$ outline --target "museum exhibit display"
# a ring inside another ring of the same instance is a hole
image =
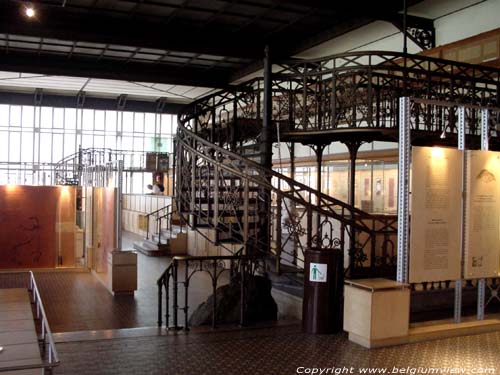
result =
[[[465,268],[465,278],[469,279],[480,278],[493,278],[499,276],[500,256],[500,153],[491,151],[467,151],[467,183],[465,235],[465,252],[464,256]]]
[[[461,210],[462,188],[462,168],[463,152],[456,149],[432,147],[412,147],[411,215],[410,240],[410,282],[414,283],[444,280],[455,280],[460,278],[462,214]]]

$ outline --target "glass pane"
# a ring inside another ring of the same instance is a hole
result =
[[[77,152],[77,150],[75,144],[76,140],[75,139],[75,135],[73,134],[65,134],[64,139],[64,148],[63,157],[64,157],[68,156]]]
[[[123,112],[122,114],[123,118],[122,129],[123,132],[133,132],[134,128],[134,116],[133,112]]]
[[[60,129],[64,128],[64,109],[62,108],[54,108],[53,117],[54,115],[53,120],[54,128],[58,128]]]
[[[22,134],[22,148],[21,161],[24,162],[32,162],[33,160],[33,132],[31,131],[24,131]]]
[[[146,113],[145,116],[145,132],[149,134],[154,134],[155,130],[156,115],[152,113]]]
[[[95,113],[95,130],[104,130],[105,121],[104,116],[104,111],[100,111],[96,110]]]
[[[28,127],[32,128],[34,125],[34,107],[30,106],[23,106],[22,109],[22,126],[24,127]]]
[[[105,148],[117,149],[116,142],[116,136],[114,135],[106,135],[105,140]]]
[[[6,131],[0,131],[0,161],[3,162],[7,162],[8,160],[8,132]]]
[[[53,156],[52,160],[57,163],[58,162],[63,158],[63,148],[64,142],[63,144],[64,139],[62,134],[54,134],[53,137],[53,142],[54,146],[52,150]]]
[[[161,134],[171,134],[172,130],[171,123],[171,115],[166,114],[162,114],[161,117]]]
[[[21,106],[11,106],[10,111],[10,126],[15,127],[20,127],[21,125]]]
[[[131,137],[122,137],[122,141],[121,148],[123,150],[133,150],[133,138]]]
[[[9,124],[9,106],[7,105],[0,105],[0,126],[8,126]]]
[[[85,109],[84,111],[83,109],[83,118],[82,129],[87,130],[93,130],[94,128],[94,111]]]
[[[116,129],[117,113],[116,111],[115,111],[106,111],[105,118],[105,128],[106,132],[114,132],[118,129]]]
[[[19,162],[20,160],[20,149],[21,151],[20,143],[21,139],[20,134],[19,132],[10,132],[9,156],[9,161],[12,162]]]
[[[76,109],[72,108],[65,108],[64,115],[65,119],[65,123],[64,125],[65,129],[76,129]]]
[[[134,151],[143,151],[144,149],[144,138],[142,137],[134,137],[134,141],[133,148]]]
[[[51,162],[52,146],[52,134],[51,134],[44,133],[40,134],[40,162]]]
[[[52,128],[52,118],[53,112],[51,107],[42,107],[41,110],[41,128]]]
[[[83,135],[82,136],[82,148],[92,148],[93,146],[93,137],[94,136],[85,134]]]
[[[104,136],[100,135],[95,135],[94,138],[94,148],[104,148]]]
[[[135,113],[134,116],[135,120],[134,123],[134,132],[144,133],[144,114],[142,113]]]

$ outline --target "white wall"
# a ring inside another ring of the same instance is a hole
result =
[[[436,46],[455,42],[500,27],[500,0],[426,0],[421,3],[409,9],[408,14],[433,19],[436,31]],[[316,58],[345,52],[369,50],[402,51],[403,45],[403,34],[392,24],[382,21],[377,21],[314,47],[295,56],[299,58]],[[422,50],[408,39],[408,52],[417,53]]]

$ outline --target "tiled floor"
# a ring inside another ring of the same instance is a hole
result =
[[[170,257],[148,257],[138,253],[138,289],[134,295],[121,295],[113,297],[101,283],[90,272],[77,272],[71,271],[39,272],[35,274],[52,332],[114,329],[140,327],[152,327],[157,325],[157,290],[156,281],[170,262]],[[197,273],[190,282],[189,295],[190,313],[211,294],[211,281],[206,273]],[[28,287],[28,275],[13,274],[0,274],[0,288],[11,287]],[[134,236],[125,236],[124,248],[130,248]],[[181,284],[179,298],[183,302],[184,290]],[[179,275],[181,281],[184,274],[184,268],[180,266]],[[223,277],[221,281],[227,282],[227,277]]]
[[[428,368],[450,369],[463,367],[465,375],[481,368],[494,368],[494,374],[500,374],[500,332],[413,344],[389,348],[368,350],[349,342],[344,334],[326,335],[310,335],[302,333],[298,326],[280,326],[271,328],[251,329],[240,331],[208,333],[171,334],[163,336],[57,343],[62,365],[55,370],[55,374],[213,374],[250,374],[281,375],[296,374],[299,367],[348,368],[349,373],[360,374],[363,368],[381,368],[390,373],[395,369],[416,368],[416,374],[428,373]]]
[[[329,369],[325,374],[347,373],[356,374],[368,369],[391,373],[421,374],[430,373],[450,373],[451,368],[467,375],[475,370],[495,369],[488,374],[500,374],[500,332],[406,345],[391,348],[367,350],[348,341],[345,334],[325,335],[309,335],[301,332],[300,327],[294,324],[247,328],[242,330],[227,330],[195,329],[189,333],[168,331],[155,328],[157,317],[157,296],[156,281],[169,262],[169,258],[151,258],[138,254],[139,289],[134,296],[112,296],[91,273],[83,272],[38,272],[36,277],[51,327],[55,334],[61,365],[54,370],[54,374],[100,374],[190,374],[248,374],[283,375],[312,372],[309,368]],[[210,294],[210,283],[206,274],[201,273],[191,281],[189,305],[194,308]],[[27,287],[27,277],[15,274],[0,275],[0,287]],[[441,372],[428,372],[437,368]]]

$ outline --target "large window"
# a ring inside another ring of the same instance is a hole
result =
[[[136,112],[48,107],[8,105],[0,105],[0,184],[51,184],[52,165],[65,157],[78,152],[78,148],[107,148],[118,150],[141,152],[154,151],[173,152],[173,138],[176,132],[177,120],[175,115]],[[132,176],[127,192],[134,193],[141,193],[148,176],[138,172]]]

